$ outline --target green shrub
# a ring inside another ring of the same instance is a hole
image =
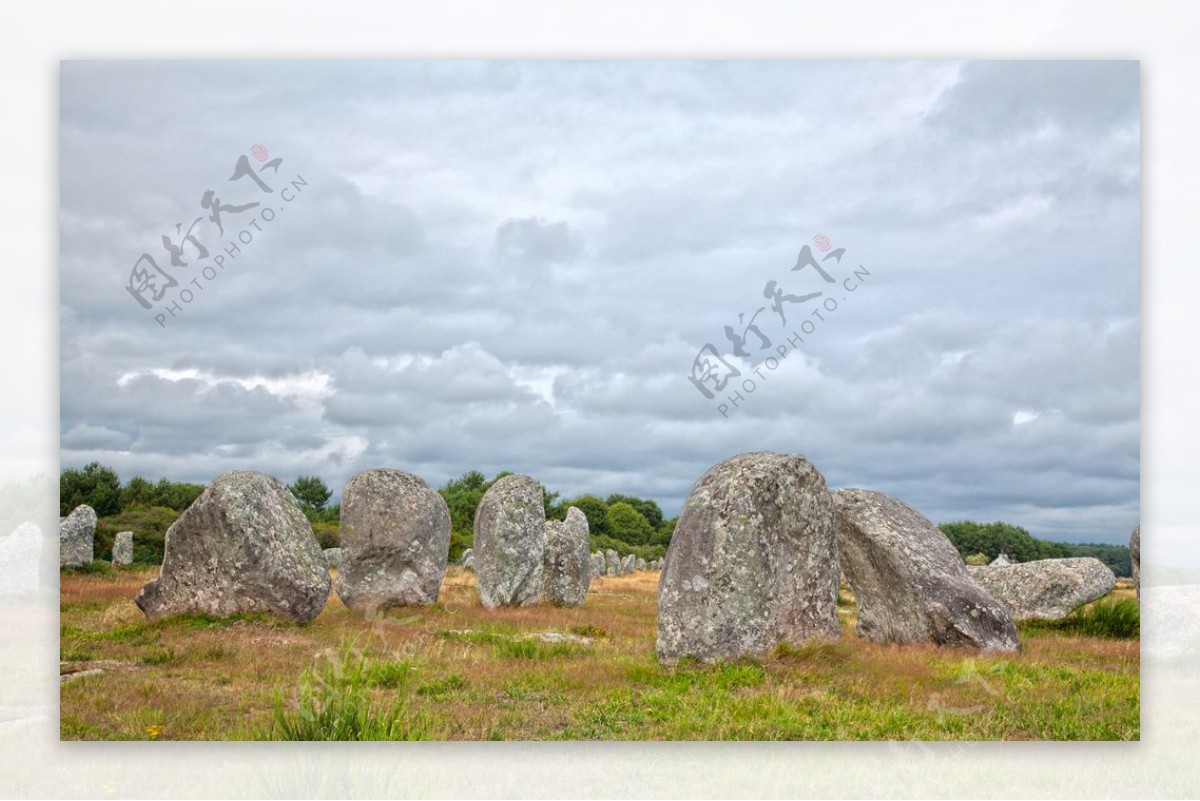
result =
[[[301,674],[294,703],[286,703],[282,689],[276,689],[272,722],[266,729],[254,732],[257,739],[306,741],[429,740],[431,724],[428,713],[414,713],[410,708],[411,665],[407,662],[381,662],[370,658],[350,642],[341,647],[337,656],[307,669]],[[372,687],[386,687],[395,690],[389,698],[372,693]]]
[[[335,548],[340,547],[340,535],[339,524],[336,522],[312,522],[311,525],[318,542],[322,548]]]
[[[98,519],[96,530],[95,548],[97,557],[111,559],[111,551],[116,532],[129,530],[133,532],[134,563],[161,565],[166,532],[181,513],[166,507],[146,507],[134,505],[117,514]]]

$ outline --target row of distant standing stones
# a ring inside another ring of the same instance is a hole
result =
[[[839,639],[838,592],[843,578],[855,597],[858,636],[884,643],[928,643],[1010,652],[1019,646],[1015,620],[1058,619],[1112,591],[1116,580],[1110,568],[1091,557],[969,567],[937,526],[901,500],[863,489],[829,490],[821,473],[803,455],[757,452],[737,455],[712,467],[692,486],[664,559],[649,562],[613,551],[590,553],[588,519],[573,506],[562,521],[545,519],[541,484],[520,473],[501,478],[484,495],[475,515],[473,548],[464,554],[462,565],[474,571],[480,602],[488,609],[544,603],[573,607],[584,604],[592,578],[659,569],[657,657],[668,665],[686,657],[713,661],[765,654],[780,644]],[[161,575],[145,585],[133,600],[151,621],[182,613],[264,613],[306,623],[322,611],[333,588],[347,608],[370,614],[397,607],[435,604],[447,566],[451,525],[446,501],[422,479],[406,471],[384,468],[364,471],[349,479],[341,498],[341,548],[324,552],[285,483],[257,471],[232,471],[219,476],[167,531]],[[60,522],[60,563],[65,566],[91,563],[96,514],[83,505]],[[133,534],[120,532],[113,547],[114,564],[130,563]],[[1140,526],[1130,538],[1136,583],[1139,565]]]

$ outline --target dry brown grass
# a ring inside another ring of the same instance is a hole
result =
[[[1020,655],[994,656],[930,646],[886,646],[857,639],[851,615],[841,615],[844,631],[841,642],[782,648],[760,660],[713,667],[661,668],[654,659],[657,572],[595,580],[583,608],[540,606],[488,611],[479,603],[471,572],[450,566],[436,607],[396,609],[371,621],[345,608],[335,594],[313,624],[298,626],[260,618],[220,621],[199,617],[147,623],[130,599],[153,572],[62,576],[61,652],[69,671],[100,667],[103,672],[65,681],[61,691],[61,735],[66,739],[245,739],[270,730],[277,694],[294,705],[299,675],[309,666],[325,664],[351,641],[374,661],[410,663],[414,680],[403,688],[373,690],[381,697],[407,692],[410,712],[427,722],[418,734],[439,739],[690,739],[694,738],[801,739],[1125,739],[1138,737],[1138,642],[1046,635],[1027,637]],[[586,642],[544,643],[535,637],[543,632],[589,636]]]

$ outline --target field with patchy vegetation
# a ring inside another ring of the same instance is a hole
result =
[[[316,621],[304,626],[251,617],[224,619],[188,615],[149,624],[130,599],[158,569],[64,571],[61,580],[61,738],[70,740],[327,739],[911,740],[1135,740],[1139,738],[1139,643],[1133,593],[1123,582],[1111,596],[1059,624],[1020,625],[1022,648],[1019,654],[994,655],[928,646],[881,646],[855,637],[852,599],[844,592],[839,605],[844,632],[840,642],[780,648],[764,658],[714,666],[682,665],[668,670],[654,660],[657,572],[594,580],[584,607],[485,610],[477,600],[473,573],[451,566],[435,607],[395,610],[372,621],[346,609],[334,593]]]

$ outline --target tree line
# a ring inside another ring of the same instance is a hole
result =
[[[205,488],[203,484],[176,482],[161,477],[156,483],[137,475],[122,484],[116,471],[94,461],[83,468],[63,470],[60,477],[60,515],[65,515],[81,503],[93,506],[100,520],[97,526],[96,551],[98,559],[111,552],[112,541],[117,531],[135,531],[135,561],[151,564],[161,563],[165,531]],[[545,513],[548,520],[563,520],[570,506],[578,507],[588,520],[592,551],[610,548],[623,555],[631,553],[649,560],[664,556],[679,518],[667,518],[656,501],[623,494],[611,494],[604,498],[589,493],[567,499],[542,487]],[[1003,552],[1014,562],[1093,555],[1109,566],[1119,577],[1132,575],[1129,549],[1124,546],[1051,542],[1034,538],[1026,529],[1002,522],[984,524],[959,520],[939,526],[965,560],[987,563]],[[450,560],[457,560],[472,544],[475,511],[485,492],[499,479],[511,473],[505,470],[490,478],[473,469],[446,483],[438,490],[447,503],[451,520]],[[310,522],[322,547],[338,547],[340,504],[328,504],[333,492],[318,475],[301,475],[289,487],[297,503]]]

